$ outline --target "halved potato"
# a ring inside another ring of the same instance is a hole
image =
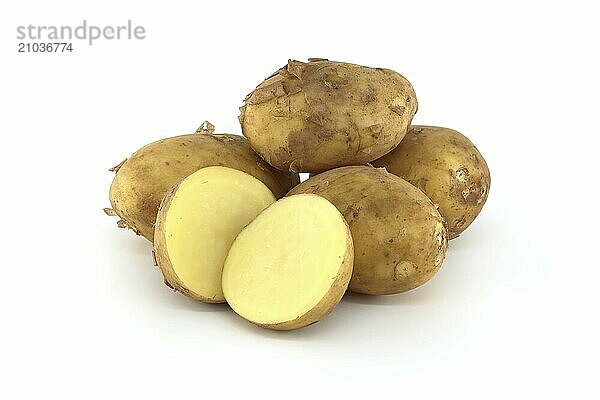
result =
[[[302,194],[288,197],[276,202],[264,211],[238,235],[229,252],[223,271],[223,290],[226,299],[234,311],[247,320],[265,328],[280,330],[289,330],[303,327],[320,320],[334,308],[344,294],[351,276],[354,252],[349,229],[342,215],[328,200],[316,195]]]
[[[238,233],[263,210],[275,201],[274,195],[261,181],[246,173],[226,167],[215,166],[201,169],[184,179],[167,194],[159,209],[154,237],[155,253],[157,262],[164,276],[166,284],[189,297],[205,302],[216,303],[225,301],[221,285],[221,275],[224,262],[230,247]]]

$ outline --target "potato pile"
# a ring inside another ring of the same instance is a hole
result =
[[[408,80],[395,71],[311,58],[308,62],[292,61],[265,79],[244,101],[239,118],[244,136],[214,133],[214,127],[206,121],[194,134],[171,137],[146,145],[111,170],[116,173],[108,195],[112,206],[104,212],[121,217],[118,224],[153,242],[155,260],[168,287],[196,300],[209,303],[227,303],[238,315],[259,326],[277,330],[297,329],[320,321],[338,304],[346,290],[369,295],[397,294],[417,288],[431,279],[442,266],[450,239],[456,238],[474,221],[488,198],[491,177],[485,160],[470,140],[455,130],[439,127],[410,125],[418,107],[415,91]],[[300,184],[299,173],[310,173],[310,177]]]

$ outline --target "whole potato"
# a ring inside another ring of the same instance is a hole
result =
[[[384,167],[390,172],[403,178],[419,188],[438,206],[441,214],[448,224],[450,239],[457,237],[469,226],[480,212],[488,196],[490,185],[490,173],[484,158],[470,140],[460,133],[448,128],[429,126],[411,126],[404,140],[391,152],[371,164],[375,166]]]
[[[168,138],[146,145],[137,151],[128,159],[116,168],[116,175],[111,185],[109,197],[114,212],[122,219],[119,225],[129,227],[148,240],[153,241],[154,227],[160,203],[167,192],[184,178],[202,168],[210,166],[225,166],[248,173],[263,182],[279,199],[300,180],[298,175],[279,171],[267,164],[253,151],[244,137],[236,135],[222,134],[213,134],[209,132],[198,133]]]
[[[252,146],[267,162],[280,170],[298,172],[318,172],[345,165],[363,164],[382,156],[391,150],[402,140],[417,108],[416,95],[409,81],[399,74],[389,69],[372,68],[351,64],[311,58],[308,63],[289,61],[287,65],[268,78],[247,96],[239,118],[242,126],[242,130]]]
[[[351,166],[339,168],[322,173],[310,178],[292,189],[288,194],[311,193],[324,197],[336,206],[345,218],[352,234],[355,252],[353,273],[349,286],[350,291],[368,294],[392,294],[406,291],[418,287],[432,278],[439,269],[444,259],[447,249],[448,233],[443,219],[432,202],[420,190],[404,180],[388,172],[384,169],[367,166]]]

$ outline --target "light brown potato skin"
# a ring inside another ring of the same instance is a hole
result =
[[[355,252],[353,273],[349,286],[349,290],[360,293],[376,295],[383,294],[394,294],[410,290],[423,284],[433,277],[440,267],[446,254],[448,239],[448,233],[443,219],[432,202],[420,190],[404,180],[380,168],[375,168],[368,166],[352,166],[334,169],[314,176],[292,189],[288,194],[311,193],[321,195],[333,203],[344,216],[350,228],[354,243]]]
[[[411,126],[404,140],[391,152],[379,159],[372,162],[373,166],[384,167],[390,172],[401,177],[421,189],[439,208],[441,214],[448,224],[450,239],[457,237],[469,226],[480,212],[487,199],[491,181],[489,169],[483,157],[471,141],[459,132],[448,128],[429,126]]]
[[[401,75],[391,70],[330,61],[320,59],[307,62],[291,61],[263,82],[246,98],[239,117],[243,133],[248,139],[252,147],[270,164],[283,171],[304,172],[318,172],[341,166],[363,164],[382,156],[391,150],[402,140],[417,108],[417,100],[412,84]]]
[[[273,193],[278,198],[283,197],[287,191],[300,181],[298,175],[279,171],[269,165],[254,152],[244,137],[236,135],[223,134],[195,133],[161,140],[147,145],[138,150],[118,168],[110,189],[109,197],[113,209],[126,225],[152,242],[154,234],[154,226],[160,203],[167,192],[184,178],[202,168],[210,166],[224,166],[243,171],[262,181]]]

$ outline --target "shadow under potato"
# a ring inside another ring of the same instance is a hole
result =
[[[236,314],[233,310],[229,309],[231,315],[230,320],[233,325],[247,332],[271,339],[276,339],[286,341],[292,341],[309,338],[326,340],[331,335],[338,335],[337,331],[340,329],[341,317],[340,313],[336,313],[336,309],[319,321],[299,329],[289,330],[275,330],[263,328],[248,321]]]
[[[167,291],[166,296],[168,296],[168,304],[172,307],[178,309],[201,313],[218,313],[233,312],[226,303],[204,303],[185,296],[180,293],[173,293],[173,290],[165,286],[164,290]]]
[[[346,302],[359,304],[370,305],[396,306],[407,305],[423,302],[428,295],[427,293],[421,293],[422,288],[417,288],[410,291],[402,293],[390,295],[370,295],[351,292],[346,292],[342,300]]]

